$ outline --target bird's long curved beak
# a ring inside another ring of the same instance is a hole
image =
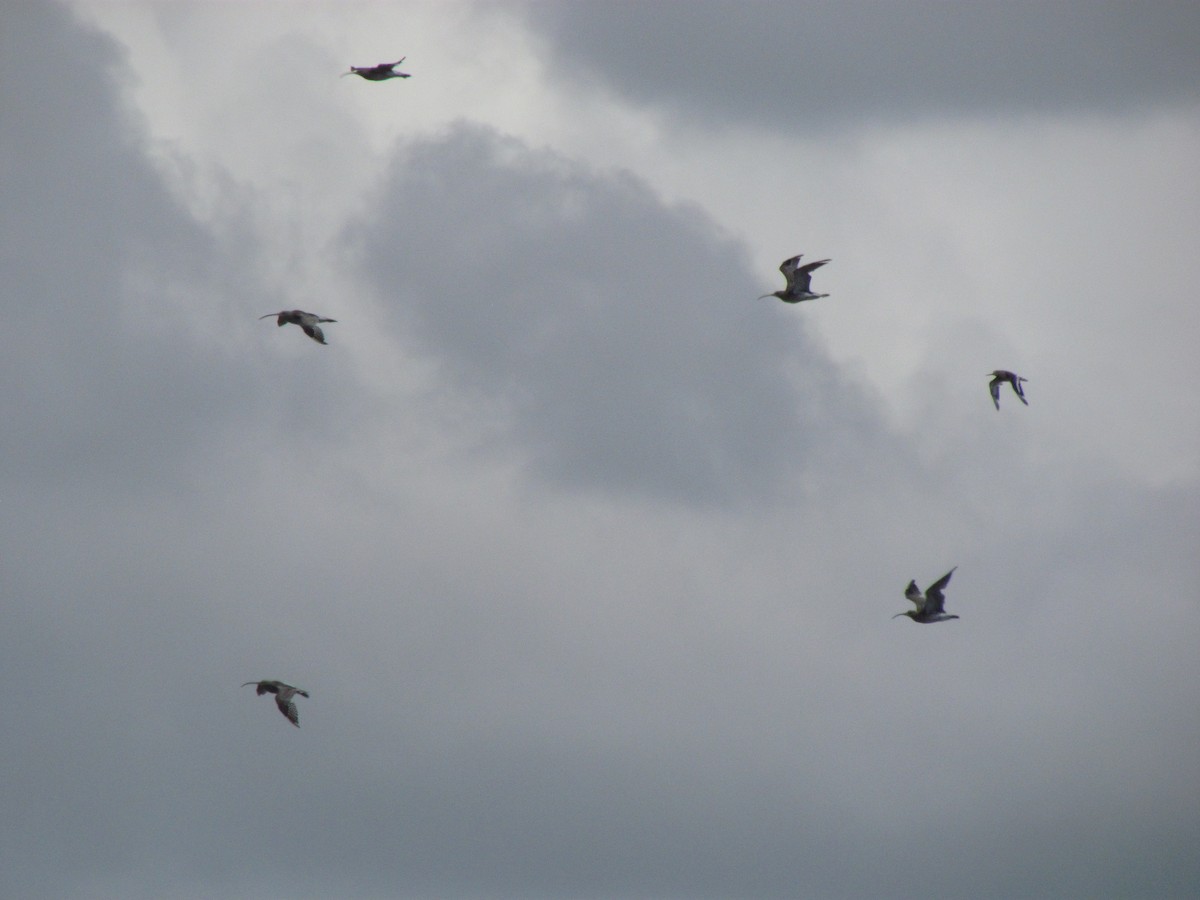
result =
[[[763,299],[768,297],[775,296],[772,294],[764,294],[766,295],[761,295],[755,299]]]
[[[258,684],[258,682],[248,682],[241,685],[242,686],[247,686],[249,685]]]
[[[900,613],[893,616],[890,618],[895,618],[905,616],[908,614],[904,612]]]
[[[259,320],[264,319],[269,317],[278,315],[278,313],[271,313],[258,317],[261,319]]]

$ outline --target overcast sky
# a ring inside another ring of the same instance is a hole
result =
[[[19,898],[666,898],[1193,897],[1200,893],[1200,354],[1200,165],[1200,5],[1077,2],[549,3],[28,3],[0,4],[0,302],[3,306],[0,627],[0,896]],[[946,605],[960,620],[925,627],[901,618],[909,579],[924,587],[956,565]],[[792,307],[758,295],[781,288],[780,260],[832,258],[812,282],[830,297]],[[277,678],[302,687],[299,731],[242,681]],[[261,315],[293,307],[331,317],[325,348]],[[1027,408],[1006,388],[994,410],[985,374],[999,367],[1027,376]],[[341,72],[403,56],[410,80],[370,83]]]

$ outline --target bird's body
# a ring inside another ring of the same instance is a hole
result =
[[[904,595],[915,605],[916,609],[898,614],[892,617],[907,616],[917,623],[927,624],[960,618],[956,615],[948,614],[944,611],[944,598],[943,591],[949,582],[955,567],[927,588],[923,595],[914,581],[910,581]]]
[[[338,320],[326,318],[300,310],[285,310],[277,313],[265,314],[260,320],[273,316],[277,316],[277,325],[294,324],[299,325],[308,336],[319,343],[325,345],[326,343],[323,332],[318,323],[334,323]]]
[[[294,726],[299,727],[299,717],[294,698],[297,694],[308,699],[309,695],[307,691],[291,686],[279,681],[264,680],[248,682],[241,686],[256,685],[256,693],[260,696],[267,693],[274,694],[276,703],[279,710]]]
[[[1002,383],[1009,383],[1023,404],[1028,405],[1023,390],[1022,383],[1028,380],[1013,372],[1005,370],[994,370],[991,374],[992,378],[988,385],[996,409],[999,410],[999,401],[1000,387]]]
[[[830,259],[819,260],[802,266],[798,263],[804,254],[800,254],[784,261],[779,267],[786,280],[786,286],[784,290],[762,295],[759,299],[773,296],[787,303],[794,303],[830,296],[824,293],[815,293],[810,290],[810,284],[813,271],[831,261]]]
[[[382,81],[394,78],[409,78],[411,74],[396,71],[395,67],[403,63],[406,57],[402,58],[394,63],[383,63],[369,67],[359,67],[351,66],[349,70],[341,76],[354,74],[370,81]]]

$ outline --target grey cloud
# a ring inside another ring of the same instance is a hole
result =
[[[312,366],[278,375],[289,364],[244,354],[245,335],[274,328],[256,316],[292,304],[260,286],[254,254],[261,249],[253,235],[236,225],[223,235],[196,222],[148,159],[149,142],[144,125],[119,97],[127,75],[120,52],[110,39],[74,24],[68,11],[56,4],[19,3],[6,8],[0,59],[0,104],[4,111],[1,275],[6,289],[0,302],[8,340],[0,371],[8,388],[0,402],[7,475],[79,483],[97,476],[118,478],[132,487],[214,458],[231,429],[254,428],[257,418],[300,418],[310,431],[335,430],[346,403],[326,403],[321,418],[311,412],[331,388],[331,375],[315,376]],[[222,203],[232,215],[248,201],[227,179],[222,185],[232,199]],[[46,77],[46,60],[67,61],[63,76]]]
[[[754,299],[782,281],[775,270],[750,277],[739,249],[696,210],[665,207],[643,183],[625,175],[604,175],[474,127],[462,126],[441,137],[410,145],[394,165],[371,218],[351,232],[363,253],[364,267],[397,327],[414,335],[419,346],[460,389],[478,393],[512,415],[512,433],[536,471],[556,481],[711,502],[781,490],[823,458],[835,442],[879,431],[867,403],[839,381],[832,366],[798,322],[817,307],[779,309],[776,301]],[[823,283],[836,296],[836,267],[830,267]]]
[[[799,134],[826,132],[829,128],[933,118],[1069,111],[1120,112],[1158,103],[1194,103],[1200,95],[1200,57],[1193,51],[1200,39],[1200,8],[1184,0],[1139,7],[1123,3],[1039,3],[1032,0],[962,4],[871,1],[799,3],[722,1],[698,3],[533,3],[528,6],[527,25],[544,36],[559,78],[583,82],[593,77],[632,102],[660,107],[703,124],[738,122]]]
[[[22,3],[9,8],[0,57],[0,105],[5,109],[3,166],[3,311],[9,346],[0,365],[7,388],[1,404],[6,424],[3,441],[8,469],[70,479],[102,469],[126,469],[143,477],[201,433],[215,399],[231,400],[233,391],[222,369],[198,364],[202,353],[174,312],[175,304],[211,302],[210,278],[218,252],[214,244],[169,195],[138,146],[136,122],[116,98],[120,55],[106,38],[74,28],[67,13],[55,4]],[[47,60],[69,66],[69,78],[47,78],[44,71]]]
[[[109,79],[85,87],[52,73],[3,96],[27,137],[4,147],[5,194],[5,322],[28,335],[5,359],[4,439],[0,758],[0,895],[27,898],[534,896],[1192,896],[1198,891],[1196,765],[1197,490],[1193,483],[1150,491],[1088,461],[1030,449],[1057,399],[1043,387],[1020,421],[995,415],[979,373],[966,410],[935,384],[911,432],[886,432],[802,326],[822,310],[751,299],[778,284],[778,272],[748,273],[737,248],[696,211],[666,207],[639,181],[591,170],[467,126],[406,147],[350,242],[364,252],[347,270],[381,300],[379,320],[344,321],[330,349],[251,317],[281,305],[249,294],[256,245],[237,250],[192,221],[165,194]],[[430,396],[374,395],[345,365],[357,328],[373,328],[440,369]],[[48,4],[29,4],[1,47],[0,65],[50,50],[104,73],[115,51]],[[413,435],[455,429],[440,401],[502,420],[501,437],[473,458],[412,451]],[[964,618],[941,629],[891,621],[907,578],[931,579],[958,562],[949,607]],[[312,691],[298,732],[240,681],[283,677]],[[228,348],[205,328],[187,329],[174,284],[208,297],[228,318]],[[312,352],[292,357],[239,347],[256,326]],[[529,455],[536,478],[518,492],[496,472],[512,452]],[[165,291],[163,328],[138,331],[155,288]],[[97,433],[122,437],[113,452],[96,454]],[[0,91],[24,70],[4,68]]]

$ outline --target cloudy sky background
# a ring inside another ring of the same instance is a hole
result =
[[[1200,18],[1196,4],[884,3],[16,3],[0,5],[0,264],[5,338],[2,447],[0,895],[25,898],[794,897],[1186,897],[1200,893],[1200,422],[1196,235],[1200,228]],[[896,619],[909,578],[925,586],[956,565],[947,606],[962,619],[930,629]],[[780,259],[832,257],[813,282],[831,298],[795,307],[753,298],[781,286]],[[298,732],[241,681],[277,677],[308,689]],[[335,318],[325,348],[258,315],[295,306]],[[1007,391],[993,410],[984,373],[1000,366],[1027,375],[1028,409]],[[338,73],[404,55],[411,80],[373,85]]]

